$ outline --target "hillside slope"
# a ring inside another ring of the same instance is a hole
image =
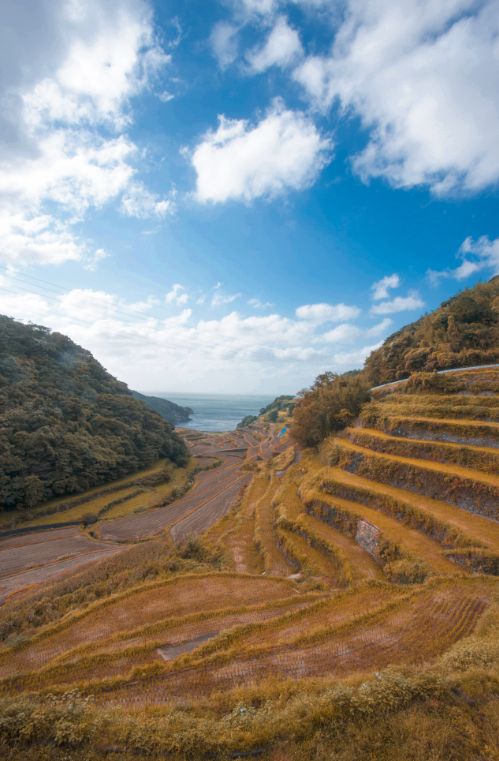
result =
[[[168,458],[175,462],[184,462],[187,448],[169,424],[133,397],[126,385],[116,380],[86,351],[64,336],[37,325],[25,325],[2,315],[0,319],[0,509],[28,508],[53,497],[78,492],[143,468],[160,458]]]
[[[144,403],[148,408],[157,413],[164,419],[174,425],[189,421],[193,410],[189,407],[182,406],[160,397],[142,394],[133,390],[131,392],[134,398]]]
[[[431,313],[406,326],[385,340],[382,346],[371,354],[366,361],[365,369],[372,386],[407,377],[414,371],[423,371],[488,364],[499,362],[499,275],[485,283],[481,283],[454,296]]]
[[[71,737],[75,757],[103,761],[114,756],[197,761],[257,757],[267,761],[357,761],[473,760],[497,757],[498,647],[499,503],[499,369],[489,369],[441,376],[417,377],[393,390],[379,390],[352,427],[326,441],[318,453],[276,436],[277,426],[261,423],[226,436],[190,433],[191,445],[199,454],[225,450],[227,478],[249,483],[243,495],[222,509],[215,493],[193,488],[182,527],[173,514],[154,540],[136,533],[137,521],[153,521],[152,512],[128,518],[119,526],[141,543],[88,569],[6,600],[0,612],[0,720],[0,747],[13,761],[66,760],[64,738]],[[202,541],[180,542],[195,533]],[[213,485],[221,482],[218,470],[213,470]]]

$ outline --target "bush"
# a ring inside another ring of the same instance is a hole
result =
[[[330,371],[318,376],[310,390],[303,393],[299,398],[294,410],[293,423],[291,430],[291,436],[301,445],[307,447],[317,446],[329,435],[343,429],[350,424],[359,413],[362,406],[369,398],[368,384],[360,373],[348,373],[341,376]]]

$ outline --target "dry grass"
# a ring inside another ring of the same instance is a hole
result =
[[[359,520],[365,521],[372,526],[378,528],[381,534],[378,541],[378,555],[381,561],[389,562],[403,556],[420,562],[434,573],[452,575],[461,573],[445,556],[443,550],[434,542],[423,534],[406,526],[378,511],[339,496],[342,484],[348,485],[350,480],[356,478],[338,469],[328,468],[324,474],[324,491],[306,493],[302,495],[306,505],[318,516],[342,531],[345,527],[341,516],[335,521],[335,509],[347,516],[348,522],[345,534],[353,536],[357,533]],[[389,546],[388,555],[385,550],[387,542]]]
[[[14,661],[16,669],[22,671],[37,668],[71,648],[90,642],[95,646],[99,640],[107,640],[115,634],[134,629],[138,626],[150,625],[169,617],[185,616],[193,610],[202,611],[222,608],[238,604],[248,604],[279,599],[292,589],[288,581],[258,577],[213,574],[201,576],[179,577],[172,580],[148,584],[111,597],[88,607],[80,613],[67,617],[56,624],[41,630],[39,634],[20,649],[3,653],[0,663],[7,663],[10,670]]]
[[[477,447],[445,442],[413,439],[391,436],[379,430],[364,428],[350,428],[344,433],[353,443],[386,454],[415,458],[441,463],[456,464],[462,467],[487,473],[494,474],[499,472],[499,451],[489,447]]]
[[[366,412],[364,423],[370,427],[375,427],[392,434],[428,440],[441,440],[452,443],[497,448],[499,444],[499,424],[490,422],[485,422],[474,419],[455,419],[450,416],[443,418],[424,416],[412,416],[389,414],[382,410],[379,412]]]
[[[272,503],[275,484],[270,477],[265,474],[258,477],[264,489],[262,496],[255,502],[255,515],[254,542],[262,556],[265,572],[272,575],[288,576],[296,570],[293,561],[289,562],[285,556],[290,554],[281,550],[279,540],[281,536],[276,534],[275,524],[275,510]]]
[[[366,506],[374,508],[396,518],[400,521],[420,530],[446,546],[461,546],[486,547],[499,554],[499,525],[481,516],[468,513],[445,502],[418,494],[351,473],[335,469],[335,478],[331,483],[333,492]]]

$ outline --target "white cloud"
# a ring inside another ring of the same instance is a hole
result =
[[[277,19],[269,35],[263,46],[254,49],[248,53],[247,58],[250,68],[253,73],[260,73],[273,66],[288,67],[293,63],[302,55],[303,51],[299,35],[295,29],[290,26],[284,16],[277,17]]]
[[[69,225],[53,216],[48,214],[27,214],[0,208],[0,260],[8,265],[31,264],[56,265],[68,261],[82,261],[89,269],[97,261],[105,257],[105,253],[101,248],[94,251],[89,243],[78,238],[73,232]]]
[[[233,5],[235,12],[243,16],[253,15],[260,16],[266,16],[273,13],[278,6],[279,0],[233,0]]]
[[[172,214],[175,208],[174,201],[170,198],[161,197],[147,189],[141,182],[135,182],[130,184],[122,198],[121,203],[123,212],[128,216],[144,219],[155,217],[163,218],[168,215]]]
[[[399,312],[415,310],[424,307],[424,303],[417,292],[415,291],[409,293],[409,295],[404,297],[398,296],[390,300],[381,302],[373,306],[370,311],[373,314],[381,315],[399,313]]]
[[[242,294],[239,292],[231,294],[225,293],[222,289],[222,284],[218,282],[214,289],[214,291],[210,303],[212,307],[218,307],[227,305],[232,303],[241,297]]]
[[[170,59],[156,41],[149,3],[138,0],[111,0],[103,5],[95,0],[54,3],[42,0],[30,9],[30,25],[18,4],[8,0],[1,11],[10,39],[23,42],[4,45],[0,52],[0,97],[2,104],[0,119],[0,217],[12,217],[11,223],[0,223],[0,259],[23,266],[30,263],[51,264],[80,260],[90,269],[104,256],[103,251],[74,233],[74,223],[82,220],[88,211],[121,200],[121,211],[143,218],[150,215],[163,216],[171,210],[171,201],[151,194],[137,178],[136,162],[139,152],[136,145],[123,131],[131,121],[131,99],[140,92],[151,88],[159,72]]]
[[[377,349],[381,346],[381,342],[377,344],[363,347],[349,351],[334,353],[333,360],[337,366],[343,367],[343,369],[360,369],[364,362],[371,352]]]
[[[466,238],[459,249],[458,256],[461,260],[461,264],[456,268],[440,271],[428,270],[429,281],[436,285],[441,278],[451,278],[457,280],[463,280],[472,275],[482,271],[488,271],[493,275],[499,274],[499,237],[491,241],[487,236],[483,236],[474,241],[471,237]]]
[[[354,325],[347,323],[343,323],[321,335],[318,339],[320,341],[325,341],[328,343],[340,343],[338,344],[350,343],[356,340],[362,333],[361,329]]]
[[[251,201],[260,197],[273,197],[290,190],[300,190],[311,185],[330,158],[332,145],[329,139],[322,137],[310,118],[300,112],[287,110],[280,101],[276,101],[265,117],[253,126],[245,120],[231,120],[221,116],[217,130],[204,135],[203,141],[194,148],[191,160],[197,175],[196,196],[199,201],[219,203],[230,200]]]
[[[78,14],[71,14],[71,4],[66,4],[64,24],[65,29],[73,31],[74,36],[59,65],[50,75],[39,80],[31,91],[23,95],[28,123],[37,127],[49,121],[60,121],[79,124],[83,122],[98,123],[105,121],[118,128],[122,127],[129,119],[125,109],[130,98],[146,86],[170,59],[162,50],[154,38],[150,14],[147,5],[138,2],[112,3],[104,4],[89,1],[85,3],[77,3]]]
[[[239,28],[233,24],[225,22],[219,22],[214,27],[210,36],[210,42],[212,51],[222,69],[234,62],[237,57],[239,45],[238,40]]]
[[[317,324],[322,324],[328,322],[334,322],[356,318],[360,314],[361,310],[355,306],[351,306],[340,303],[335,305],[324,303],[317,303],[319,304],[303,305],[296,309],[296,315],[299,319],[311,322]]]
[[[389,290],[400,287],[400,278],[398,274],[392,274],[392,275],[383,277],[383,278],[372,285],[372,289],[373,293],[372,298],[376,300],[388,299],[389,295]]]
[[[257,298],[250,298],[247,303],[253,308],[257,310],[263,310],[268,309],[273,307],[273,304],[270,302],[264,302]]]
[[[34,158],[6,160],[0,163],[0,199],[7,203],[38,208],[43,202],[52,201],[80,217],[90,206],[99,207],[114,199],[127,188],[134,171],[128,162],[135,152],[135,146],[123,136],[112,139],[103,139],[74,131],[58,130],[44,136],[38,143],[38,155]]]
[[[391,318],[386,317],[378,323],[372,327],[367,330],[367,334],[370,336],[380,336],[387,332],[389,328],[391,328],[393,321]]]
[[[402,3],[348,0],[343,22],[338,29],[330,55],[309,57],[293,74],[317,105],[326,110],[335,100],[340,102],[343,112],[357,114],[370,135],[368,145],[354,160],[354,167],[362,178],[384,177],[397,188],[428,184],[435,193],[442,194],[458,190],[477,191],[499,181],[499,69],[497,58],[499,39],[499,0],[444,0],[407,0]]]
[[[182,305],[188,303],[189,297],[185,290],[184,286],[176,282],[165,296],[165,302],[168,304],[173,304]]]

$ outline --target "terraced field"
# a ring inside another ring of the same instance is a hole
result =
[[[75,687],[100,705],[121,709],[193,710],[209,701],[247,705],[255,691],[285,689],[276,685],[301,683],[311,685],[366,684],[394,667],[424,674],[461,651],[487,653],[498,614],[499,518],[499,371],[457,372],[435,393],[399,386],[377,390],[356,424],[323,443],[320,452],[298,451],[292,440],[258,423],[240,433],[210,436],[191,431],[185,434],[198,463],[221,461],[222,465],[199,473],[191,490],[169,505],[97,523],[94,539],[77,532],[83,554],[90,546],[115,554],[87,571],[73,572],[40,588],[26,589],[0,609],[0,627],[8,641],[0,654],[0,694],[60,694]],[[12,549],[35,547],[37,538],[10,539]],[[142,552],[132,574],[122,552]],[[42,545],[48,568],[51,555],[46,540]]]

